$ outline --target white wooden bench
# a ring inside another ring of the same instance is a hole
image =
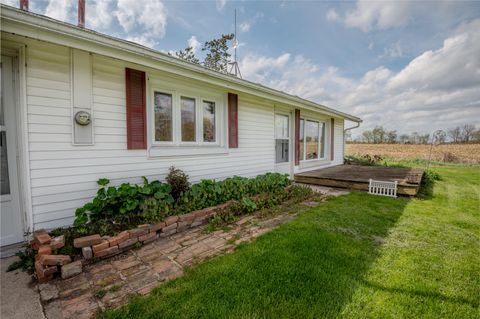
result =
[[[369,179],[369,189],[368,193],[370,194],[384,196],[393,197],[397,197],[397,190],[398,182],[396,181],[392,182],[388,181],[381,181],[377,180]]]

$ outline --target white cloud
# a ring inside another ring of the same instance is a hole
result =
[[[226,4],[226,0],[216,0],[216,7],[217,11],[221,12],[225,6]]]
[[[401,47],[399,42],[395,42],[397,43],[394,43],[388,47],[384,48],[384,52],[383,55],[379,56],[382,58],[384,57],[395,58],[402,57],[404,54],[402,47]]]
[[[338,21],[340,17],[339,16],[335,9],[331,8],[332,9],[329,9],[326,16],[328,21]]]
[[[159,38],[163,38],[165,34],[167,25],[167,12],[163,3],[159,0],[140,1],[136,0],[118,0],[118,7],[115,14],[121,26],[127,34],[135,30],[135,33],[138,33],[142,35],[130,37],[131,39],[136,38],[142,39],[142,43],[145,45],[152,46],[156,44]]]
[[[106,30],[111,27],[113,21],[113,17],[112,13],[114,10],[114,5],[113,0],[94,0],[92,1],[86,1],[86,7],[85,12],[86,16],[85,19],[86,27],[91,29],[98,30]]]
[[[248,55],[240,63],[242,73],[246,79],[256,81],[280,90],[324,104],[361,117],[364,121],[363,127],[367,129],[380,125],[403,132],[429,132],[475,121],[480,120],[480,58],[480,19],[462,26],[448,37],[440,48],[427,51],[415,58],[398,73],[381,66],[367,72],[359,79],[353,79],[342,75],[339,69],[332,67],[322,68],[301,56],[293,56],[287,52],[276,58]]]
[[[188,46],[191,47],[192,47],[194,55],[196,52],[197,54],[198,49],[200,49],[202,44],[199,42],[195,36],[190,36],[192,37],[188,39]]]
[[[340,16],[333,8],[328,11],[326,16],[328,21],[341,21],[348,27],[358,28],[366,32],[373,30],[379,29],[381,30],[405,25],[410,20],[410,15],[417,3],[408,1],[378,1],[358,0],[355,9],[346,12],[344,16]]]
[[[1,0],[0,3],[2,3],[2,4],[14,7],[19,7],[19,0]]]
[[[251,24],[247,22],[246,22],[239,24],[239,28],[241,32],[248,32],[250,30],[251,26]]]
[[[374,46],[374,44],[372,41],[370,44],[369,42],[368,49],[371,50],[372,50]]]
[[[45,10],[45,15],[58,20],[73,23],[75,19],[77,13],[76,6],[76,2],[68,0],[49,0],[48,4]]]

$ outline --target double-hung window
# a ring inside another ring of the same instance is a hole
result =
[[[325,156],[325,123],[315,120],[302,118],[300,121],[300,160],[303,161],[323,159]]]
[[[276,152],[275,161],[277,163],[282,163],[289,162],[289,116],[281,114],[275,114],[275,154]]]
[[[154,120],[155,124],[155,141],[162,142],[173,142],[173,98],[172,94],[158,92],[154,92],[154,112],[155,116]]]
[[[215,145],[219,146],[219,120],[218,116],[219,112],[219,98],[205,98],[200,94],[185,94],[181,92],[153,89],[153,113],[154,137],[152,142],[155,144],[177,146],[202,146]]]

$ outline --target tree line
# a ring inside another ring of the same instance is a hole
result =
[[[362,132],[361,136],[353,140],[349,131],[347,131],[346,138],[347,142],[352,142],[378,144],[386,143],[389,144],[427,144],[431,143],[433,137],[435,143],[476,143],[480,142],[480,129],[477,129],[475,125],[469,124],[464,125],[445,130],[438,130],[432,135],[427,133],[425,134],[414,132],[410,134],[398,134],[396,130],[390,130],[386,129],[382,126],[377,126],[371,130],[367,130]]]

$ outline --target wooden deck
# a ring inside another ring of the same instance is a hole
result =
[[[332,167],[309,171],[295,174],[294,179],[296,182],[326,186],[368,191],[369,179],[388,181],[398,181],[398,195],[414,196],[417,194],[424,171],[422,169],[410,168],[399,168],[376,166],[342,165]]]

